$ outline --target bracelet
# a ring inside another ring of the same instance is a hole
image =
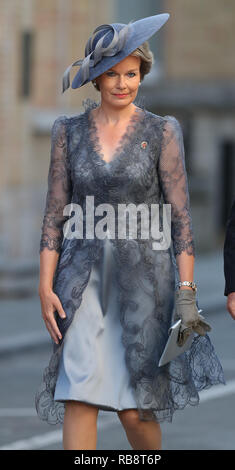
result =
[[[179,288],[184,285],[191,287],[194,291],[197,291],[197,286],[195,282],[191,281],[180,281],[179,280],[178,285]]]

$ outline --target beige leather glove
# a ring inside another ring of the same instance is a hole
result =
[[[198,309],[196,303],[196,291],[187,289],[180,289],[175,291],[175,306],[174,321],[181,319],[181,326],[178,339],[178,345],[183,346],[187,339],[193,331],[199,334],[204,336],[207,332],[211,331],[211,326],[206,322],[204,317],[198,313]]]

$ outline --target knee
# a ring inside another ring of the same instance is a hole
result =
[[[128,410],[124,410],[118,413],[119,418],[121,422],[125,429],[125,430],[134,431],[141,431],[144,427],[144,421],[140,420],[138,410],[132,409]]]
[[[138,434],[145,433],[147,429],[151,428],[152,429],[157,429],[159,433],[160,432],[161,432],[160,424],[155,421],[156,420],[151,419],[152,415],[151,413],[146,412],[145,415],[147,419],[144,420],[139,418],[139,413],[137,409],[130,409],[126,410],[123,410],[117,413],[122,424],[126,431],[138,433]]]

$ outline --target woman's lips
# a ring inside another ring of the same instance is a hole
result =
[[[114,95],[121,98],[122,97],[128,96],[128,94],[116,94]]]

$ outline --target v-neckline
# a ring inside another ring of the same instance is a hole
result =
[[[140,107],[136,106],[134,111],[131,116],[129,120],[125,131],[120,138],[116,147],[114,151],[111,156],[112,158],[108,161],[105,160],[103,150],[101,145],[97,127],[94,117],[91,112],[93,108],[87,110],[88,130],[88,138],[93,151],[97,158],[100,164],[104,165],[108,167],[116,162],[125,149],[127,144],[132,139],[136,132],[138,127],[138,123],[142,121],[146,114],[145,109]]]

